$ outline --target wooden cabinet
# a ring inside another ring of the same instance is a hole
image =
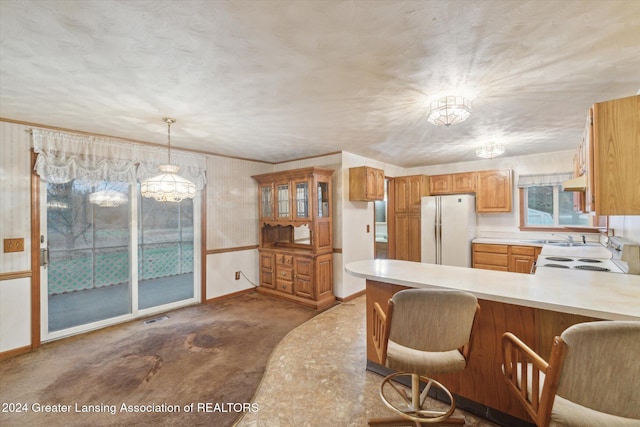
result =
[[[420,211],[421,197],[429,195],[429,190],[428,177],[424,175],[415,175],[413,176],[409,176],[399,177],[394,179],[394,209],[396,213],[419,213]]]
[[[486,171],[470,172],[429,176],[429,186],[430,194],[435,195],[474,193],[476,194],[476,209],[477,213],[511,212],[512,208],[512,175],[511,170],[490,170]]]
[[[384,170],[363,166],[361,167],[350,168],[349,173],[349,200],[354,201],[369,201],[384,200]]]
[[[479,244],[473,244],[473,268],[477,268],[502,271],[509,271],[509,245]]]
[[[476,211],[479,213],[502,212],[511,212],[512,208],[512,171],[508,169],[506,170],[497,170],[481,171],[477,172],[476,191]]]
[[[498,244],[485,244],[475,243],[473,246],[473,268],[487,269],[492,270],[505,271],[529,274],[532,273],[533,266],[536,259],[540,252],[541,248],[533,246],[504,245]]]
[[[431,195],[437,195],[450,194],[453,192],[452,175],[450,174],[445,174],[441,175],[435,175],[429,176],[429,191]]]
[[[587,209],[599,215],[640,215],[640,199],[639,195],[640,183],[640,170],[637,163],[640,158],[640,94],[630,97],[594,104],[593,109],[593,119],[588,132],[591,134],[589,152],[593,154],[593,161],[589,164],[588,181],[586,196]]]
[[[389,251],[394,259],[417,261],[421,261],[420,222],[421,197],[428,195],[428,178],[423,175],[416,175],[414,176],[399,177],[393,179],[393,217],[389,223],[393,232],[394,233],[390,233],[391,238],[390,242],[393,242],[393,251]]]
[[[254,176],[259,188],[258,195],[260,225],[259,256],[260,286],[256,289],[262,293],[293,301],[317,309],[325,308],[334,303],[332,255],[332,191],[331,184],[332,170],[321,168],[306,168]]]
[[[462,194],[460,193],[474,193],[475,191],[476,172],[467,172],[463,173],[447,174],[429,176],[429,189],[431,195]]]
[[[509,271],[514,272],[528,274],[532,273],[534,264],[541,250],[541,247],[527,246],[510,246],[509,259]]]

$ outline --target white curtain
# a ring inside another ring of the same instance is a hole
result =
[[[126,142],[94,136],[89,136],[53,131],[33,129],[33,150],[38,154],[35,167],[36,173],[47,182],[62,183],[68,182],[76,178],[96,182],[105,180],[119,182],[131,182],[137,179],[141,181],[160,173],[158,166],[168,162],[168,150],[143,144]],[[202,190],[206,184],[206,156],[171,149],[171,164],[180,166],[180,175],[194,183],[197,190]]]
[[[518,188],[522,188],[534,186],[559,186],[565,181],[573,178],[572,172],[563,172],[565,173],[542,174],[520,175],[518,181]]]

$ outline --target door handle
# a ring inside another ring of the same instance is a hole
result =
[[[48,266],[49,260],[49,253],[48,249],[44,248],[41,248],[40,251],[40,266],[45,268]]]

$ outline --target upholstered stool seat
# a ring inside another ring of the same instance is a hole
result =
[[[572,325],[554,340],[551,356],[548,363],[512,333],[505,333],[503,337],[503,372],[510,389],[514,392],[538,427],[640,427],[640,363],[637,358],[640,353],[640,321],[597,321]]]
[[[398,415],[393,418],[369,419],[369,425],[379,425],[464,424],[464,418],[452,418],[455,408],[455,399],[446,387],[430,376],[461,371],[467,364],[473,327],[478,309],[477,299],[469,293],[452,290],[430,289],[407,289],[394,294],[389,301],[386,313],[377,302],[374,306],[374,344],[380,361],[395,372],[384,378],[380,387],[380,396],[387,407]],[[426,404],[429,391],[434,387],[439,389],[448,397],[449,405],[445,410],[432,408]]]

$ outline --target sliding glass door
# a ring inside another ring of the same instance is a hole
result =
[[[93,183],[74,178],[70,183],[57,184],[41,181],[41,241],[47,263],[42,267],[41,282],[42,337],[44,341],[116,323],[143,315],[196,302],[198,298],[194,259],[194,241],[200,234],[194,228],[194,206],[199,202],[188,199],[179,203],[163,202],[141,198],[138,190],[131,194],[130,188],[136,184],[109,182]]]
[[[186,199],[179,203],[159,202],[153,199],[140,197],[139,209],[138,258],[138,309],[145,309],[178,301],[194,298],[194,258],[193,203],[192,199]]]

